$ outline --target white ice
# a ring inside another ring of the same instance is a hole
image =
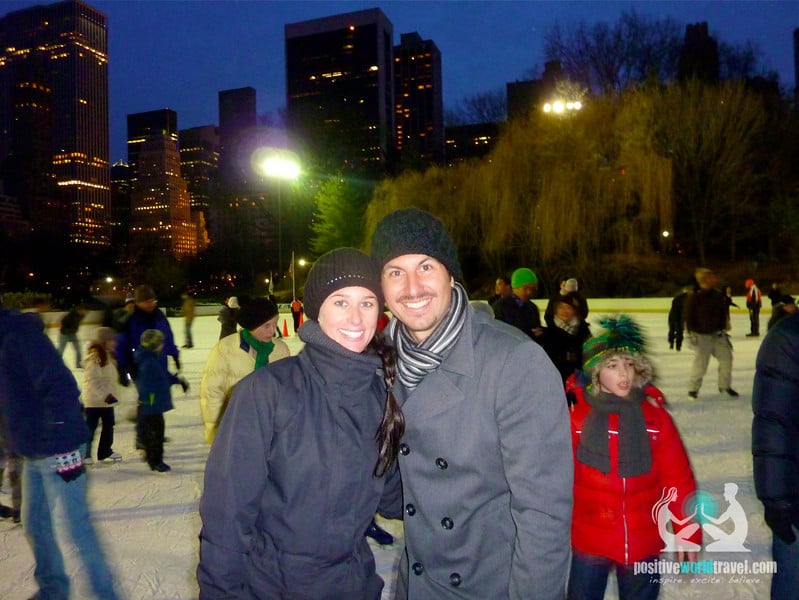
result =
[[[197,506],[202,491],[204,466],[209,447],[204,441],[199,406],[199,386],[205,359],[218,337],[219,325],[214,316],[197,317],[193,327],[195,348],[181,351],[182,371],[192,386],[185,396],[178,386],[173,388],[176,409],[166,414],[166,435],[172,440],[165,447],[165,461],[173,467],[169,474],[157,474],[149,470],[134,447],[133,424],[127,419],[135,410],[134,390],[124,388],[117,406],[114,450],[122,453],[124,461],[114,464],[97,464],[89,470],[89,501],[94,521],[124,596],[131,599],[185,599],[198,597],[196,577],[200,523]],[[725,481],[738,483],[738,498],[747,513],[749,528],[746,544],[751,553],[715,553],[702,556],[735,563],[770,560],[770,534],[763,520],[761,506],[754,493],[750,447],[751,396],[755,357],[762,338],[744,337],[750,327],[745,311],[733,309],[731,335],[734,347],[733,386],[742,396],[734,400],[717,393],[716,359],[712,359],[697,402],[687,397],[687,380],[693,355],[687,344],[680,353],[668,349],[666,315],[671,298],[652,299],[589,299],[593,329],[598,316],[620,311],[630,314],[643,326],[648,336],[650,353],[657,368],[657,384],[664,391],[692,461],[699,488],[714,497],[719,508],[727,507],[722,495]],[[34,561],[21,526],[0,520],[0,598],[12,600],[29,598],[37,589],[33,576]],[[770,575],[749,574],[736,580],[729,575],[701,576],[682,575],[683,583],[664,583],[660,598],[703,598],[735,599],[768,597]],[[381,548],[373,544],[379,572],[386,582],[383,598],[393,598],[396,569],[402,546],[402,525],[400,521],[380,522],[397,537],[393,547]],[[79,559],[68,541],[63,544],[68,572],[73,582],[71,599],[91,598]],[[178,346],[183,344],[183,320],[170,318]],[[94,325],[82,325],[79,335],[83,342],[91,338]],[[11,505],[8,483],[4,481],[0,502]],[[302,347],[296,335],[286,338],[294,354]],[[64,361],[74,367],[73,350],[67,347]],[[606,597],[616,598],[615,583],[611,578]],[[760,320],[763,333],[770,309],[765,306]],[[80,384],[82,371],[73,371]],[[737,305],[744,306],[743,298],[736,298]],[[49,328],[54,340],[58,329]],[[544,301],[536,302],[543,311]]]

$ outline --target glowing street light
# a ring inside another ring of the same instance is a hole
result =
[[[277,215],[278,237],[278,268],[277,272],[279,277],[283,267],[282,258],[282,232],[281,209],[282,181],[295,181],[301,173],[301,166],[295,154],[289,150],[276,148],[260,148],[253,154],[253,162],[264,176],[277,180]]]
[[[581,110],[583,106],[581,101],[565,101],[560,99],[556,99],[551,102],[548,102],[543,105],[543,111],[546,113],[552,113],[560,115],[562,114]]]

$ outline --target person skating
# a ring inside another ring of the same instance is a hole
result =
[[[137,371],[135,382],[138,394],[139,420],[137,429],[140,433],[145,453],[145,459],[151,470],[159,472],[171,471],[171,467],[163,461],[165,429],[164,413],[173,409],[170,385],[181,385],[185,393],[190,388],[185,378],[172,374],[164,366],[159,356],[164,347],[164,335],[160,330],[148,329],[142,333],[140,347],[135,356]]]
[[[115,418],[114,406],[117,402],[117,368],[114,353],[116,342],[114,329],[109,327],[99,327],[95,333],[94,340],[90,343],[84,363],[84,372],[82,396],[84,407],[84,415],[90,432],[85,459],[86,464],[93,464],[92,449],[94,436],[98,423],[102,423],[101,432],[97,449],[97,460],[102,461],[108,459],[116,461],[122,458],[121,454],[113,450]]]
[[[738,397],[739,393],[731,387],[732,365],[732,347],[727,331],[728,311],[724,294],[715,287],[717,280],[715,273],[708,268],[698,268],[695,274],[699,289],[688,296],[685,307],[685,322],[691,344],[694,348],[695,355],[688,383],[688,396],[696,399],[709,363],[710,355],[714,356],[718,362],[718,390],[731,397]]]
[[[10,450],[23,458],[22,524],[35,561],[34,576],[39,587],[36,598],[69,598],[71,580],[65,568],[59,534],[65,532],[78,551],[73,554],[80,560],[89,580],[94,596],[100,600],[116,600],[119,596],[86,501],[87,479],[83,462],[88,430],[82,414],[77,383],[43,329],[43,323],[38,314],[26,314],[0,308],[0,408]]]
[[[238,323],[241,327],[237,335],[231,335],[221,338],[212,349],[206,361],[200,387],[200,404],[205,430],[205,439],[209,444],[213,443],[217,429],[234,387],[242,378],[257,369],[266,366],[289,356],[290,352],[285,342],[275,337],[278,319],[278,309],[274,303],[264,298],[256,298],[244,304],[237,313]]]

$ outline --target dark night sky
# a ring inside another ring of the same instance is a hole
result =
[[[218,123],[217,91],[252,85],[257,91],[259,114],[285,106],[284,24],[379,6],[393,24],[396,44],[401,33],[417,31],[424,39],[432,39],[442,52],[445,106],[452,106],[467,95],[503,88],[506,82],[526,78],[533,67],[539,75],[544,63],[543,35],[555,22],[567,27],[582,20],[615,22],[624,9],[655,17],[670,17],[682,25],[707,20],[712,34],[733,45],[751,40],[761,49],[764,66],[779,73],[781,83],[789,88],[794,86],[792,31],[799,26],[799,0],[723,1],[475,1],[335,1],[97,0],[88,3],[107,14],[109,32],[111,161],[126,157],[126,114],[168,107],[178,112],[179,128]],[[25,0],[2,0],[0,11],[6,12],[48,2]]]

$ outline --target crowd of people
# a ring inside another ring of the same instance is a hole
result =
[[[374,515],[403,520],[405,543],[399,566],[396,598],[604,598],[609,573],[615,572],[620,598],[657,598],[660,582],[638,564],[656,562],[664,551],[681,560],[697,560],[704,535],[723,537],[718,519],[684,501],[697,491],[689,454],[670,415],[639,326],[625,314],[602,318],[591,332],[588,303],[575,278],[565,278],[541,315],[537,306],[538,276],[529,266],[497,278],[492,301],[475,306],[466,292],[456,246],[439,218],[411,207],[390,213],[375,226],[370,254],[344,247],[321,256],[309,271],[302,300],[291,308],[303,349],[293,357],[277,331],[278,307],[268,298],[228,297],[219,315],[220,337],[206,360],[200,388],[200,407],[209,451],[199,509],[202,523],[197,572],[201,598],[271,598],[380,599],[383,586],[365,535],[376,537]],[[172,386],[188,389],[174,336],[153,288],[144,283],[95,335],[83,357],[75,345],[83,380],[79,384],[60,357],[83,317],[80,310],[69,313],[55,348],[37,316],[0,308],[0,444],[6,472],[21,461],[25,484],[10,510],[24,525],[34,556],[38,597],[68,597],[69,583],[55,532],[54,510],[64,511],[71,540],[79,549],[97,598],[120,597],[86,506],[86,463],[120,459],[113,447],[118,386],[135,385],[138,401],[136,436],[149,469],[164,474],[165,413],[172,408]],[[772,550],[779,567],[772,583],[772,598],[799,598],[798,411],[799,320],[793,299],[772,286],[773,312],[757,360],[752,444],[755,486],[774,537]],[[718,391],[733,399],[729,295],[718,289],[716,273],[702,267],[672,302],[667,322],[669,347],[680,352],[685,339],[695,353],[686,393],[697,400],[711,356],[718,360]],[[761,293],[753,279],[745,281],[751,337],[760,336]],[[192,348],[193,297],[184,293],[185,348]],[[724,491],[733,513],[737,488]]]

